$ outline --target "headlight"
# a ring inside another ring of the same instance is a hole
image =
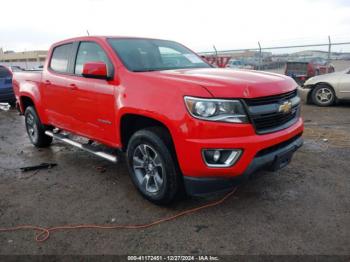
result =
[[[248,119],[242,104],[239,100],[233,100],[211,99],[206,99],[191,97],[185,97],[184,99],[188,110],[193,117],[205,120],[214,121],[218,121],[236,123],[247,123]]]

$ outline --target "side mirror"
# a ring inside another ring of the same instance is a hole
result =
[[[83,65],[83,70],[82,75],[87,78],[106,79],[108,79],[107,68],[106,64],[103,62],[88,62]]]

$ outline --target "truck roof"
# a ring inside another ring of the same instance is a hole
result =
[[[63,44],[69,42],[75,41],[79,41],[98,40],[104,40],[110,38],[129,39],[139,39],[158,40],[165,40],[163,39],[152,38],[142,37],[124,36],[109,36],[105,35],[103,36],[99,36],[95,35],[97,36],[83,36],[66,39],[58,42],[54,43],[54,45]]]

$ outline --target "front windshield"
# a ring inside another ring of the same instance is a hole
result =
[[[124,39],[110,38],[108,41],[123,63],[130,71],[138,72],[153,71],[176,69],[197,68],[208,68],[212,67],[206,63],[197,55],[178,43],[172,41],[148,39]]]

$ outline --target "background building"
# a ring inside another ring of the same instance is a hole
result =
[[[47,55],[47,51],[43,50],[28,51],[20,52],[9,51],[5,51],[4,52],[2,48],[0,48],[0,64],[4,65],[13,66],[19,66],[25,69],[32,69],[44,64]]]

